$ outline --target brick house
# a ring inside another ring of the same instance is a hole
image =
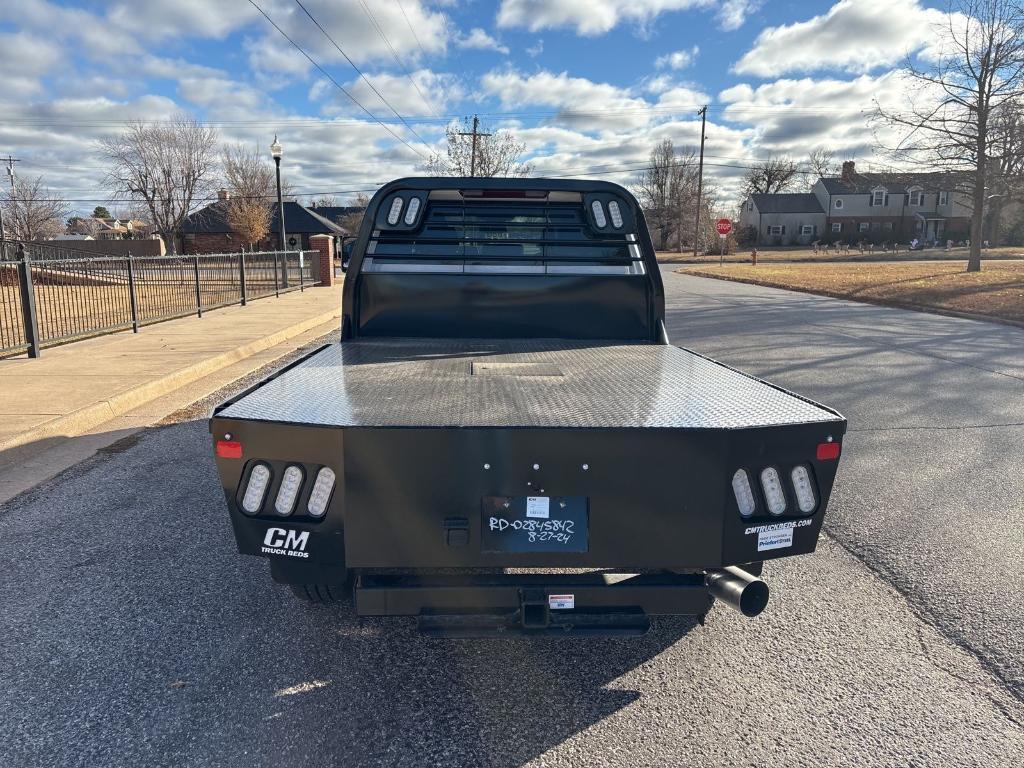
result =
[[[963,240],[969,237],[971,201],[954,174],[942,172],[922,173],[858,173],[852,160],[843,163],[841,176],[818,178],[809,194],[754,195],[744,201],[740,218],[741,226],[754,228],[757,234],[754,243],[766,245],[795,245],[818,240],[822,242],[909,242],[916,239],[924,243],[943,243],[946,239]],[[814,197],[825,216],[816,236],[808,240],[806,234],[808,210],[794,211],[791,199],[803,198],[802,209],[814,207],[809,197]],[[780,211],[766,217],[766,210]]]
[[[231,230],[226,217],[225,192],[221,199],[188,216],[182,224],[180,231],[180,254],[195,254],[237,252],[244,247],[248,250],[248,243],[242,243],[237,235]],[[284,205],[285,231],[289,250],[308,250],[317,248],[316,242],[310,239],[323,236],[317,239],[329,238],[332,254],[336,250],[339,238],[351,236],[341,225],[296,202],[286,201]],[[268,237],[253,246],[254,250],[269,251],[279,249],[280,216],[279,207],[274,204]]]

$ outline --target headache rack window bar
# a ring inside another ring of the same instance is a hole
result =
[[[368,256],[363,263],[362,271],[367,273],[488,274],[522,274],[581,275],[585,274],[616,275],[645,275],[646,271],[642,261],[632,261],[626,264],[574,263],[539,263],[535,262],[494,264],[468,262],[463,260],[428,260],[406,261],[390,259],[375,259]]]

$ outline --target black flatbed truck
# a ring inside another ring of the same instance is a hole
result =
[[[341,343],[325,346],[215,409],[210,425],[218,467],[240,553],[268,557],[273,578],[313,602],[353,598],[362,616],[416,616],[427,634],[468,635],[514,632],[642,633],[653,614],[705,615],[716,598],[752,617],[765,608],[769,589],[759,577],[763,561],[814,551],[834,479],[846,422],[837,412],[668,342],[660,272],[641,209],[627,190],[608,182],[538,179],[410,178],[388,183],[371,200],[353,251],[344,288]]]

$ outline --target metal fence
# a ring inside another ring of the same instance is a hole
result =
[[[97,335],[130,329],[136,332],[144,325],[193,314],[201,317],[204,311],[309,287],[315,281],[314,258],[302,252],[260,252],[158,257],[103,256],[33,243],[0,242],[0,357],[26,352],[36,358],[42,348]]]

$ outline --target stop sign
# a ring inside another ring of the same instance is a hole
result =
[[[716,223],[716,229],[718,233],[723,236],[727,236],[732,230],[732,224],[730,220],[726,218],[721,218]]]

